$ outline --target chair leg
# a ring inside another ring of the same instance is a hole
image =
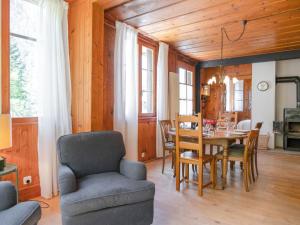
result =
[[[172,153],[173,167],[173,177],[177,176],[176,175],[176,155],[174,150]]]
[[[251,173],[253,182],[255,182],[254,168],[254,155],[251,155]]]
[[[255,154],[255,162],[256,174],[258,177],[258,162],[257,157],[258,159],[257,154],[258,154],[256,149]]]
[[[185,178],[186,180],[185,179],[186,183],[189,183],[189,164],[187,164],[189,163],[185,164]]]
[[[199,170],[198,175],[198,194],[199,196],[203,196],[203,162],[202,157],[200,160],[199,158],[198,167],[199,167],[198,170]]]
[[[216,165],[215,165],[216,163],[215,158],[213,158],[210,163],[210,179],[212,183],[212,187],[215,188],[216,184]]]
[[[162,175],[164,173],[165,161],[165,150],[163,148],[163,160],[162,171]]]
[[[243,170],[243,162],[240,162],[240,169]]]
[[[244,186],[246,192],[249,192],[249,186],[248,181],[249,183],[248,179],[249,177],[248,172],[248,168],[249,168],[246,162],[244,165],[243,172]]]
[[[235,162],[236,161],[230,161],[230,169],[233,170],[234,170]]]
[[[176,190],[179,191],[180,189],[180,164],[178,155],[176,154],[175,168],[176,174],[175,172],[176,180]]]

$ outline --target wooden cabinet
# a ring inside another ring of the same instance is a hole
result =
[[[138,130],[138,160],[141,161],[146,161],[151,160],[156,158],[156,120],[155,116],[150,118],[141,118],[139,119]]]

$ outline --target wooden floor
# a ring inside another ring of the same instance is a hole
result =
[[[252,186],[250,192],[246,193],[243,188],[241,172],[238,165],[235,166],[235,170],[229,172],[228,177],[228,187],[224,190],[214,190],[209,188],[204,190],[204,197],[197,197],[196,186],[191,184],[187,187],[183,184],[181,192],[175,192],[175,180],[172,176],[172,171],[168,168],[163,176],[161,173],[161,160],[154,161],[147,164],[148,170],[148,179],[152,181],[156,184],[154,225],[209,225],[213,224],[232,225],[258,225],[262,224],[267,225],[295,225],[300,224],[300,155],[283,153],[261,151],[259,154],[259,163],[260,173],[258,181]],[[61,225],[60,218],[59,199],[55,198],[47,201],[51,207],[47,209],[43,209],[40,225]],[[220,174],[220,168],[217,173]],[[166,166],[169,168],[170,164]]]

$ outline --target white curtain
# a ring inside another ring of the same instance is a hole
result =
[[[169,119],[168,104],[168,53],[169,47],[167,44],[160,42],[159,45],[158,63],[157,66],[157,116],[157,122],[156,143],[156,151],[157,157],[161,157],[162,156],[163,148],[162,143],[161,132],[160,127],[158,121],[160,120],[164,120]]]
[[[50,198],[54,195],[58,195],[57,172],[57,168],[58,164],[56,150],[56,141],[62,135],[71,133],[71,85],[70,78],[68,36],[67,18],[68,6],[63,0],[42,0],[40,7],[40,26],[38,42],[39,81],[38,85],[39,93],[38,92],[39,100],[39,138],[38,142],[40,185],[41,183],[41,195],[46,198]]]
[[[124,141],[126,148],[126,158],[133,160],[138,160],[138,56],[137,33],[135,29],[123,23],[116,21],[116,30],[114,68],[115,77],[114,78],[114,130],[120,131],[123,135]]]

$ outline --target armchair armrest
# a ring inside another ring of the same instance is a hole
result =
[[[77,190],[77,185],[76,178],[73,172],[69,167],[65,165],[61,165],[59,169],[59,176],[58,178],[59,182],[59,186],[60,194],[63,195],[73,192]]]
[[[146,167],[144,163],[136,162],[124,159],[122,159],[120,163],[120,173],[125,176],[132,179],[139,180],[146,180],[147,174],[147,172]]]
[[[15,187],[9,182],[5,181],[1,181],[3,182],[0,182],[0,211],[8,209],[12,207],[17,204],[17,195]]]

